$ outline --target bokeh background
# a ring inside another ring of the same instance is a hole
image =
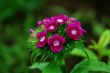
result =
[[[31,28],[35,28],[37,25],[37,21],[46,17],[50,17],[54,15],[63,14],[65,14],[69,16],[72,16],[81,21],[83,28],[84,28],[88,31],[87,32],[85,36],[86,37],[85,42],[85,46],[87,46],[92,43],[90,42],[93,40],[98,41],[98,39],[104,30],[109,29],[110,29],[110,0],[0,0],[0,73],[39,73],[35,70],[29,70],[28,67],[32,64],[31,59],[30,53],[29,53],[25,44],[29,35],[29,29]],[[73,57],[75,58],[71,57],[66,59],[67,65],[67,66],[70,70],[74,65],[80,61],[81,61],[82,58],[75,56]],[[106,61],[106,57],[103,59],[101,60]]]

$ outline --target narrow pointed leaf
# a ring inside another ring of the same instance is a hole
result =
[[[98,43],[98,47],[96,48],[101,49],[105,48],[108,44],[110,40],[110,31],[108,30],[106,30],[101,36]]]

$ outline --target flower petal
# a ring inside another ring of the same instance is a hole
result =
[[[47,36],[47,32],[43,31],[44,32],[38,32],[36,36],[38,39],[42,37],[43,36]]]
[[[41,26],[43,23],[42,19],[41,21],[40,19],[37,23],[39,28],[40,26],[41,28]]]
[[[60,38],[61,40],[61,44],[63,44],[67,41],[64,39],[65,38],[61,36]]]
[[[40,48],[45,46],[47,44],[44,42],[37,42],[36,44],[37,48]]]
[[[63,48],[63,46],[60,46],[56,47],[50,46],[50,49],[54,52],[56,53],[61,51]]]
[[[83,37],[83,35],[85,32],[85,30],[81,28],[82,27],[78,24],[68,24],[67,29],[66,27],[66,31],[68,35],[68,36],[74,40],[79,40],[82,35]]]
[[[63,15],[59,15],[52,17],[52,20],[60,24],[63,24],[67,22],[68,18],[67,16],[62,14]]]

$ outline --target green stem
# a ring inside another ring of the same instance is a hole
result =
[[[67,73],[65,62],[64,58],[63,60],[62,58],[61,63],[62,63],[61,66],[62,73]]]

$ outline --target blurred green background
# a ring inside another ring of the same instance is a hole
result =
[[[31,61],[30,53],[28,51],[26,47],[26,42],[29,35],[29,29],[31,28],[35,28],[37,25],[37,21],[46,17],[49,17],[55,15],[64,13],[65,14],[69,16],[72,16],[81,21],[82,25],[87,31],[86,36],[85,34],[86,39],[85,46],[87,46],[91,44],[92,40],[98,41],[98,39],[104,30],[109,29],[110,29],[110,0],[69,0],[0,0],[0,73],[37,73],[37,71],[35,70],[29,70],[28,67],[32,64]],[[80,58],[75,56],[73,60],[73,58],[66,59],[68,64],[66,65],[71,68],[72,67],[71,63],[75,63],[73,65],[82,59]],[[105,58],[104,61],[106,60]],[[109,45],[108,47],[110,47]]]

